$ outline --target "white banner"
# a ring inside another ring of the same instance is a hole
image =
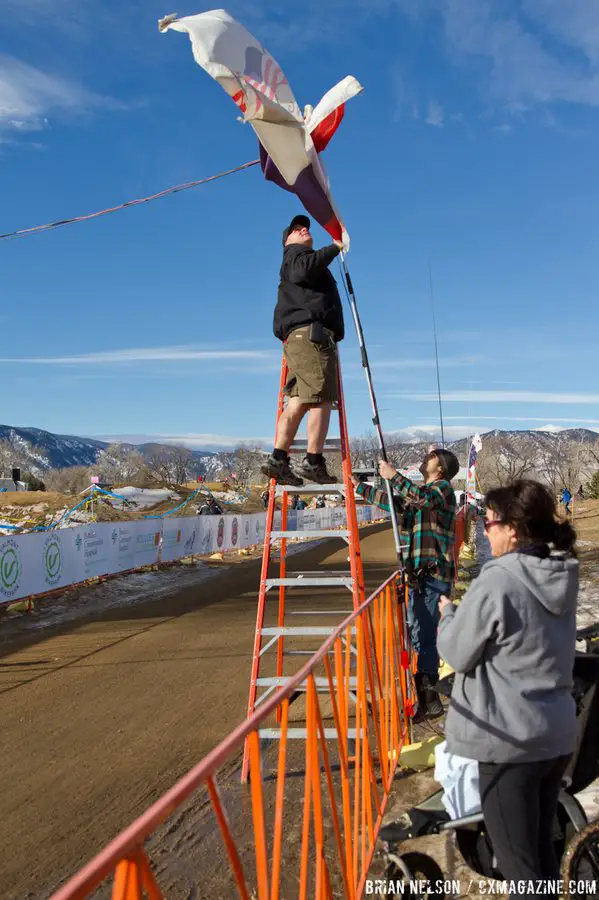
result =
[[[173,562],[191,555],[205,555],[263,544],[265,535],[266,512],[246,515],[205,516],[139,520],[122,523],[96,523],[42,533],[32,533],[12,536],[0,536],[0,604],[38,595],[104,575],[115,574],[159,563]],[[347,518],[343,508],[287,510],[287,531],[310,531],[343,528]],[[389,517],[388,513],[361,504],[357,506],[358,523]],[[282,516],[279,510],[274,517],[274,530],[280,530]]]

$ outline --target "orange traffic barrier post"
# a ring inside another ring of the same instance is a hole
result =
[[[206,791],[229,867],[222,870],[222,891],[234,889],[242,900],[277,900],[294,897],[324,900],[338,896],[361,900],[403,745],[409,742],[411,653],[406,637],[404,579],[396,572],[335,630],[303,667],[188,774],[52,896],[51,900],[84,900],[107,878],[113,876],[112,900],[166,900],[151,866],[152,845],[144,842],[200,788]],[[248,752],[250,783],[242,795],[252,809],[249,816],[231,800],[227,810],[224,800],[234,779],[231,762],[241,761],[244,745]],[[217,779],[221,772],[221,789],[228,778],[227,791],[222,794]],[[293,703],[293,720],[290,724],[290,703],[299,696],[304,698]]]

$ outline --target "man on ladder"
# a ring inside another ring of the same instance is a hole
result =
[[[278,300],[274,315],[274,334],[284,343],[284,353],[289,372],[284,391],[288,399],[286,407],[280,418],[273,452],[260,471],[282,485],[301,486],[304,478],[313,484],[333,484],[337,480],[328,472],[323,454],[333,404],[338,401],[337,388],[337,343],[345,337],[342,306],[336,283],[328,268],[344,246],[339,241],[314,252],[309,217],[297,215],[283,233],[284,256],[280,274]],[[289,451],[303,418],[309,411],[307,454],[297,475],[290,467]]]
[[[438,448],[427,452],[420,469],[426,484],[419,486],[396,471],[388,462],[380,461],[379,466],[380,476],[391,484],[394,504],[409,540],[406,558],[406,570],[409,582],[408,619],[412,645],[418,656],[418,669],[416,680],[419,707],[416,722],[425,717],[434,718],[443,714],[443,708],[434,687],[438,679],[439,658],[436,645],[440,597],[444,594],[449,595],[455,575],[453,553],[456,513],[456,497],[450,482],[459,472],[459,462],[451,451]],[[358,492],[367,502],[389,511],[389,498],[387,493],[373,488],[354,476],[353,480]]]

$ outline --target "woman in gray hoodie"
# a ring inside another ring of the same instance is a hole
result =
[[[559,879],[559,865],[553,849],[552,830],[562,777],[575,747],[577,730],[575,702],[572,696],[579,566],[575,556],[575,531],[568,522],[558,522],[555,501],[544,485],[524,479],[506,487],[488,493],[485,527],[493,555],[458,606],[442,597],[437,652],[457,672],[445,729],[449,752],[479,761],[479,778],[485,824],[504,879],[515,880]]]

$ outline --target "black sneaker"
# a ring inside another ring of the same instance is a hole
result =
[[[316,464],[311,464],[306,456],[303,461],[300,470],[305,479],[312,483],[325,485],[337,483],[337,479],[329,474],[324,461]]]
[[[270,455],[263,466],[261,466],[261,472],[269,478],[275,479],[278,484],[299,487],[303,485],[303,479],[293,472],[291,468],[288,460],[279,460]]]

